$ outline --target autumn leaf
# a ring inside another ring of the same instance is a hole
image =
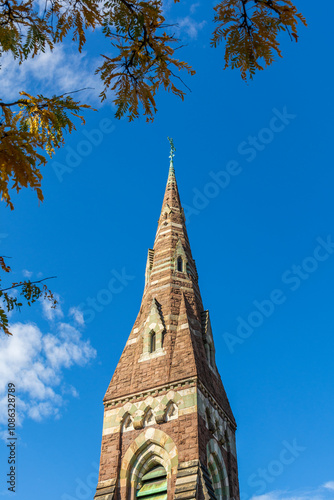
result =
[[[299,22],[307,25],[305,19],[290,0],[223,0],[214,7],[215,13],[214,22],[218,24],[213,33],[211,44],[215,48],[224,40],[226,44],[225,49],[225,68],[239,69],[244,80],[253,78],[256,70],[262,70],[273,63],[275,54],[282,58],[282,52],[279,47],[278,34],[282,31],[287,32],[291,39],[298,41],[297,27]]]

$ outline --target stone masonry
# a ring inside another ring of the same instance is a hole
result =
[[[104,398],[104,418],[99,480],[94,500],[134,500],[142,477],[154,464],[163,465],[167,474],[167,500],[207,499],[218,500],[239,500],[239,494],[235,436],[236,425],[215,361],[215,353],[209,313],[204,310],[198,283],[197,271],[189,243],[172,160],[154,245],[148,252],[145,287],[140,310]]]

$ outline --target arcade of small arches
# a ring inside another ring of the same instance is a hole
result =
[[[229,451],[229,441],[227,425],[226,421],[223,420],[214,416],[210,408],[207,406],[205,409],[205,422],[207,427],[212,433],[219,443],[226,446]]]
[[[149,404],[145,400],[139,408],[133,405],[126,410],[124,409],[121,410],[118,417],[120,421],[122,433],[130,430],[143,428],[158,423],[167,422],[178,418],[178,404],[181,400],[181,398],[177,393],[173,393],[173,398],[168,398],[166,395],[159,404],[153,397]]]

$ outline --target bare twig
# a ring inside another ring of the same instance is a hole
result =
[[[56,276],[52,276],[54,277],[49,277],[39,280],[31,282],[22,282],[12,286],[4,289],[0,289],[0,292],[2,292],[10,290],[14,288],[20,287],[26,285],[24,284],[29,284],[31,285],[44,282],[45,280],[57,278]]]

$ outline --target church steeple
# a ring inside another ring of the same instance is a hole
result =
[[[140,310],[105,396],[105,413],[99,485],[97,491],[97,500],[106,500],[103,496],[108,483],[112,486],[112,498],[123,500],[135,500],[137,490],[146,490],[138,478],[150,470],[149,463],[157,466],[162,464],[166,469],[168,488],[168,500],[186,498],[221,500],[226,499],[239,499],[234,436],[236,425],[216,364],[214,343],[208,311],[203,308],[195,262],[192,256],[176,180],[173,160],[175,149],[171,140],[170,166],[165,193],[153,248],[148,251],[144,291]],[[154,449],[155,460],[149,462],[142,456]],[[189,486],[193,496],[178,496]]]

